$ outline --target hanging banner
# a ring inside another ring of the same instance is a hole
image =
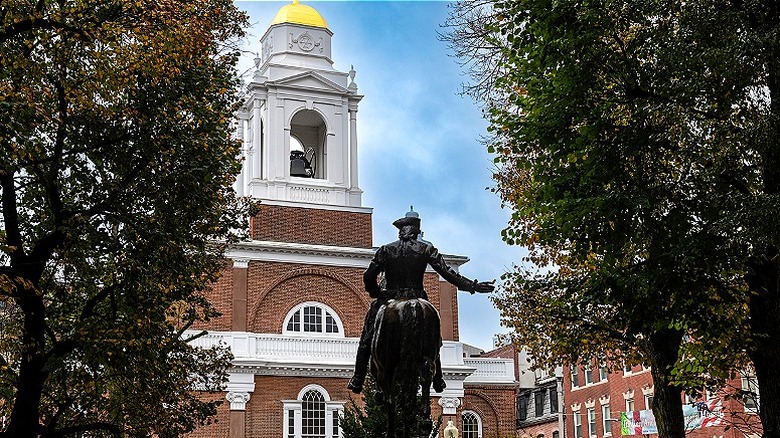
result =
[[[621,434],[625,436],[651,434],[657,434],[656,422],[652,410],[643,410],[639,411],[621,412],[620,416],[621,428]]]
[[[706,427],[719,426],[724,426],[722,403],[719,398],[706,401],[702,401],[692,404],[683,405],[683,412],[686,430],[692,430]],[[657,428],[655,418],[651,409],[638,411],[620,412],[621,435],[626,436],[653,434],[657,434]]]
[[[716,398],[706,401],[701,401],[691,404],[683,405],[683,412],[686,430],[691,430],[700,428],[724,425],[723,411],[721,399]]]

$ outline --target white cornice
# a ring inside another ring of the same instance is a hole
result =
[[[354,207],[337,205],[300,202],[267,199],[265,198],[260,198],[261,205],[279,206],[294,207],[301,208],[340,211],[371,214],[374,208],[366,207]],[[316,183],[308,182],[312,185],[316,185]]]
[[[243,259],[243,260],[306,264],[328,266],[352,267],[365,269],[374,255],[376,248],[358,248],[285,242],[253,240],[234,244],[226,252],[226,257],[234,260]],[[453,255],[444,255],[446,262],[454,269],[469,261],[468,257]],[[433,272],[432,268],[428,267],[428,272]]]
[[[242,242],[234,245],[226,252],[226,256],[232,259],[248,259],[252,261],[260,261],[333,266],[352,267],[365,269],[374,255],[375,249],[367,248],[359,248],[306,244],[269,241],[255,241]]]

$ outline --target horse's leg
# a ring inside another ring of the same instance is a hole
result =
[[[385,403],[385,408],[387,420],[387,425],[386,430],[387,434],[387,438],[395,438],[395,418],[396,410],[395,403],[392,402],[393,398],[392,396],[387,396]]]
[[[421,418],[419,436],[424,437],[428,437],[432,431],[433,425],[431,417],[430,393],[432,378],[432,373],[430,373],[430,367],[427,363],[421,371],[420,381],[422,389],[421,392],[421,396],[422,402],[420,414]]]

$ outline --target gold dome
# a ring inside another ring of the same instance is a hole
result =
[[[271,23],[271,25],[286,23],[305,25],[314,27],[327,28],[327,24],[323,17],[313,8],[307,5],[300,4],[298,0],[293,0],[293,3],[283,6],[277,13]]]

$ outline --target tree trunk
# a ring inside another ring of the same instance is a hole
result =
[[[664,329],[651,334],[647,343],[654,386],[653,412],[656,420],[659,438],[685,438],[685,426],[682,408],[682,388],[672,385],[670,371],[678,359],[679,349],[682,339],[682,332],[669,329]]]
[[[750,327],[752,338],[752,343],[749,354],[754,366],[760,394],[759,412],[762,425],[764,438],[780,438],[780,374],[776,371],[780,363],[780,310],[780,294],[778,290],[778,272],[780,268],[776,259],[768,259],[757,268],[751,286],[752,295],[750,302]]]
[[[48,373],[45,368],[47,359],[46,355],[45,334],[45,307],[41,296],[35,289],[29,288],[21,291],[20,296],[17,301],[24,314],[24,333],[22,339],[22,356],[20,361],[19,378],[17,384],[17,390],[6,434],[11,437],[26,438],[37,438],[42,432],[40,422],[40,406],[44,384]]]
[[[748,279],[752,293],[749,305],[750,311],[750,329],[753,342],[749,351],[749,355],[754,365],[760,394],[760,415],[764,438],[780,438],[780,374],[777,369],[780,365],[780,288],[780,252],[776,246],[777,239],[772,236],[767,236],[775,245],[769,244],[763,255],[763,259],[757,262],[754,271]],[[766,64],[768,72],[768,84],[770,99],[769,132],[766,137],[763,152],[764,194],[780,198],[780,116],[780,47],[775,38],[769,38],[770,44],[766,52]],[[778,13],[774,6],[768,10],[766,18],[770,28],[775,25]]]

